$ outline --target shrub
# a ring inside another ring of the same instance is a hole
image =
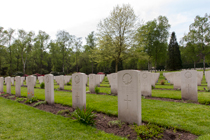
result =
[[[153,124],[148,124],[146,125],[139,125],[141,126],[134,125],[133,128],[136,132],[138,136],[139,136],[143,139],[144,139],[155,138],[153,137],[160,139],[158,138],[162,138],[163,135],[162,134],[164,130],[164,128],[158,126]]]
[[[163,85],[165,84],[165,80],[161,80],[160,84]]]
[[[40,85],[40,88],[44,89],[45,87],[45,83],[43,81]]]
[[[67,82],[67,85],[71,85],[71,83],[69,82]]]
[[[44,101],[42,101],[35,103],[33,106],[35,107],[42,104],[46,104],[48,102]]]
[[[100,88],[96,86],[95,89],[95,93],[97,93],[97,95],[100,91]]]
[[[73,113],[72,116],[76,118],[79,122],[89,125],[94,125],[96,121],[95,119],[96,117],[95,113],[93,113],[93,109],[92,108],[87,106],[87,107],[85,110],[84,108],[82,109],[77,108]]]
[[[119,121],[121,120],[112,120],[114,121],[109,121],[108,124],[110,127],[113,126],[118,126],[120,129],[122,125],[126,123]]]
[[[26,98],[15,98],[17,99],[14,101],[19,102],[26,100]]]
[[[38,101],[37,97],[32,97],[31,99],[27,99],[24,103],[29,103],[30,104],[34,102]]]

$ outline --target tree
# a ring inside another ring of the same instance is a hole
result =
[[[196,44],[197,49],[199,53],[199,55],[203,60],[203,70],[205,73],[205,59],[206,55],[210,54],[210,21],[210,15],[206,14],[205,15],[204,17],[196,16],[193,23],[190,25],[188,34],[182,39],[187,42],[191,42],[192,44]]]
[[[74,36],[71,35],[67,32],[63,30],[64,31],[58,31],[56,37],[57,35],[57,41],[58,45],[61,49],[62,57],[62,68],[64,74],[65,62],[65,57],[69,54],[67,54],[69,49],[73,48],[72,47]]]
[[[82,47],[82,43],[81,39],[83,38],[76,38],[74,42],[75,48],[76,60],[75,58],[76,62],[76,71],[79,72],[78,61],[79,54],[80,52],[80,48]]]
[[[168,48],[168,54],[167,69],[170,70],[177,70],[182,68],[182,64],[181,57],[180,53],[179,46],[176,39],[175,32],[172,32],[170,42]]]
[[[123,59],[124,57],[123,53],[125,53],[129,47],[131,43],[131,41],[136,30],[137,17],[134,12],[134,11],[129,4],[125,5],[125,4],[121,7],[118,5],[114,7],[109,17],[106,18],[98,24],[98,35],[99,45],[103,51],[103,54],[110,58],[110,59],[115,61],[115,70],[117,73],[118,69],[118,65],[119,61]],[[108,44],[107,45],[110,47],[111,51],[109,51],[105,49],[102,47],[106,47],[104,42],[106,42],[106,44],[108,40]]]
[[[86,52],[89,52],[90,55],[89,56],[91,60],[92,68],[92,74],[93,72],[93,50],[95,49],[96,45],[95,40],[96,42],[95,34],[94,36],[94,31],[92,31],[88,36],[86,39],[87,44],[86,42],[87,46],[86,47]]]
[[[170,27],[170,23],[169,25],[168,20],[165,16],[159,16],[158,18],[151,21],[149,21],[145,24],[144,24],[139,27],[135,36],[135,40],[136,40],[138,46],[143,47],[145,51],[148,55],[149,57],[148,66],[150,66],[151,61],[153,61],[155,64],[155,70],[157,67],[158,63],[160,63],[164,64],[167,51],[167,40],[169,33],[168,31]],[[148,68],[149,71],[149,67]]]

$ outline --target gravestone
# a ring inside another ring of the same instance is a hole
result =
[[[98,73],[96,76],[96,84],[99,88],[100,84],[100,75]]]
[[[174,89],[181,89],[181,72],[173,72],[174,80]]]
[[[60,74],[58,82],[59,83],[59,87],[62,91],[64,88],[64,77],[65,76],[61,75]]]
[[[89,74],[89,90],[91,93],[95,93],[96,81],[96,75],[94,74]]]
[[[11,77],[11,82],[14,87],[14,77]]]
[[[45,86],[45,101],[49,104],[54,104],[54,79],[52,74],[48,74],[44,76]]]
[[[208,89],[210,89],[210,81],[209,83],[210,79],[210,71],[205,71],[205,76],[207,84]]]
[[[35,79],[34,81],[34,76],[30,75],[32,76],[28,76],[26,80],[27,82],[27,98],[32,99],[30,98],[34,97],[34,85]]]
[[[141,125],[142,120],[141,119],[141,87],[139,86],[142,81],[140,74],[140,72],[136,70],[122,70],[117,73],[118,85],[118,118],[119,120],[131,123],[136,123],[137,125]]]
[[[140,72],[141,86],[141,95],[146,96],[151,96],[151,73],[149,72],[144,71]]]
[[[117,73],[111,73],[113,74],[109,74],[107,77],[109,81],[109,83],[111,87],[111,93],[113,94],[117,94],[118,93],[117,90],[118,86],[117,88]]]
[[[31,75],[34,77],[34,88],[36,85],[36,76]]]
[[[16,83],[15,84],[15,95],[17,96],[21,96],[21,77],[20,76],[16,76],[15,79]]]
[[[6,92],[10,94],[11,94],[11,77],[6,77],[5,80],[6,88]]]
[[[44,83],[44,77],[43,76],[39,76],[38,78],[40,85],[43,81]]]
[[[169,72],[171,73],[165,73],[165,76],[168,81],[170,81],[170,85],[171,84],[175,83],[173,82],[174,78],[173,72]]]
[[[100,82],[101,84],[105,76],[105,74],[100,74]]]
[[[64,76],[65,85],[66,84],[69,82],[70,82],[71,78],[71,76]]]
[[[181,71],[181,90],[182,98],[183,100],[187,100],[196,101],[196,103],[198,99],[197,96],[197,71],[195,70],[183,70],[185,71]]]
[[[74,73],[72,76],[72,105],[74,108],[78,108],[77,107],[81,109],[86,108],[86,81],[87,77],[86,74],[82,73]]]
[[[24,84],[25,77],[21,77],[21,85],[25,85]]]
[[[203,77],[203,72],[201,71],[202,72],[197,71],[197,85],[200,86],[201,86],[201,82]]]
[[[155,85],[157,81],[157,77],[156,73],[151,73],[151,80],[150,78],[151,82],[150,80],[152,86],[155,87]]]
[[[3,92],[3,87],[4,81],[3,77],[0,77],[0,92]]]

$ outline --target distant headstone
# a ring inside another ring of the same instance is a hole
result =
[[[197,71],[195,70],[183,70],[185,71],[181,71],[181,89],[182,99],[186,100],[190,100],[198,102],[196,101],[198,100],[197,93]]]
[[[34,77],[34,88],[36,85],[36,76],[32,76]]]
[[[24,84],[25,77],[21,77],[21,85],[25,85]]]
[[[210,89],[210,71],[205,71],[205,76],[208,88]]]
[[[6,92],[10,94],[11,94],[11,77],[6,77],[5,80],[6,88]]]
[[[98,73],[96,76],[96,84],[99,88],[100,84],[100,75]]]
[[[95,93],[96,81],[96,75],[94,74],[89,74],[89,90],[91,93]]]
[[[174,82],[174,89],[180,89],[181,87],[181,72],[173,72],[173,74],[174,78],[173,76]]]
[[[16,83],[15,84],[15,95],[17,96],[21,96],[21,77],[20,76],[16,76],[15,79]]]
[[[117,85],[117,73],[114,73],[107,75],[107,77],[109,81],[109,83],[111,87],[111,93],[113,94],[117,94],[118,93],[117,90],[118,86]]]
[[[72,76],[64,76],[65,85],[66,84],[69,82],[70,82]]]
[[[58,80],[59,86],[59,88],[63,90],[64,88],[64,76],[62,75],[59,76],[59,82]]]
[[[44,77],[43,76],[39,76],[38,78],[40,85],[43,81],[44,83]]]
[[[86,74],[82,73],[74,73],[72,76],[72,105],[74,108],[78,108],[77,107],[81,109],[84,108],[86,108],[86,81],[87,77]]]
[[[3,92],[3,87],[4,81],[3,77],[0,77],[0,92]]]
[[[146,96],[151,96],[151,92],[152,94],[151,89],[151,77],[152,73],[144,71],[142,71],[141,73],[140,71],[140,76],[141,82],[140,80],[141,90],[141,95]]]
[[[155,86],[155,85],[157,82],[159,78],[160,73],[151,73],[151,84],[154,88]]]
[[[11,82],[14,87],[14,77],[11,77]]]
[[[48,74],[44,76],[45,86],[45,101],[49,104],[54,104],[54,79],[52,74]]]
[[[201,86],[201,82],[203,77],[203,72],[201,71],[197,71],[197,85],[200,86]]]
[[[119,71],[117,76],[118,82],[118,118],[119,120],[131,123],[135,123],[139,125],[141,125],[142,120],[141,117],[141,87],[139,86],[142,79],[140,77],[140,72],[135,70],[122,70],[124,71]]]
[[[105,76],[105,74],[100,74],[100,82],[101,84]]]
[[[30,98],[34,97],[34,85],[35,79],[34,81],[34,76],[28,76],[26,80],[27,82],[27,98],[32,99]]]

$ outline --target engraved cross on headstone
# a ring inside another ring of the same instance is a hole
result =
[[[191,88],[191,87],[188,83],[186,88],[188,89],[188,95],[189,93],[189,88]]]
[[[75,97],[77,98],[77,104],[78,102],[78,97],[79,99],[78,91]]]
[[[127,99],[124,99],[124,101],[127,101],[127,110],[128,108],[128,101],[132,101],[130,100],[128,100],[128,96],[127,94]]]

